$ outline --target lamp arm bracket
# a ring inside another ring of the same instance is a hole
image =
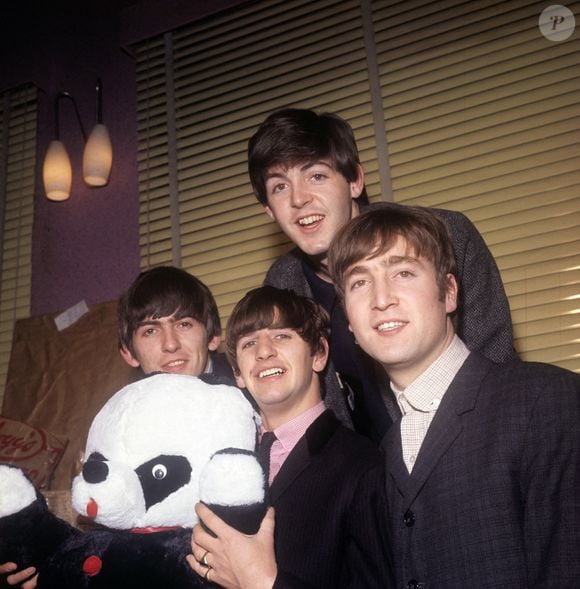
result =
[[[85,143],[86,143],[87,139],[87,135],[83,124],[77,104],[73,96],[69,93],[64,91],[60,91],[57,95],[55,99],[55,124],[56,138],[60,140],[60,130],[59,109],[60,99],[66,98],[70,100],[73,104],[76,115]]]

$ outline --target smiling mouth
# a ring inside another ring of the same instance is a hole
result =
[[[326,217],[323,215],[309,215],[311,216],[304,217],[297,220],[297,223],[302,227],[310,227],[322,221]]]
[[[389,322],[384,322],[378,325],[376,328],[379,332],[385,332],[392,331],[401,327],[405,325],[405,323],[398,321],[387,321]]]
[[[272,376],[278,376],[284,374],[286,371],[280,368],[271,368],[259,372],[258,375],[259,378],[264,378]]]
[[[185,360],[175,360],[165,364],[165,368],[171,369],[174,368],[179,368],[183,366],[186,362]]]

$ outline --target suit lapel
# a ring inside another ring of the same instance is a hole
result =
[[[387,469],[388,473],[395,483],[400,492],[404,495],[409,481],[409,474],[403,459],[400,429],[401,419],[399,418],[390,428],[383,439],[381,446],[385,450]]]
[[[270,488],[270,500],[274,505],[281,495],[291,486],[294,481],[309,464],[312,457],[321,452],[324,447],[339,425],[340,423],[331,411],[326,410],[310,425],[305,434],[298,442],[288,456],[274,480]]]
[[[405,496],[407,506],[412,503],[441,459],[461,434],[463,427],[462,415],[474,409],[482,382],[490,367],[490,363],[476,354],[471,353],[449,387],[426,434],[411,475],[408,472],[403,460],[399,420],[392,435],[387,436],[386,441],[390,462],[389,471],[398,488]]]

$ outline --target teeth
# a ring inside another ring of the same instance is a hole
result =
[[[310,215],[312,216],[305,217],[298,220],[298,222],[301,226],[305,226],[310,225],[316,222],[320,221],[325,218],[324,217],[323,215]]]
[[[273,368],[265,370],[264,370],[258,373],[259,378],[262,378],[275,375],[280,375],[284,373],[285,371],[280,368]]]
[[[385,322],[381,324],[377,327],[378,331],[386,331],[393,330],[397,328],[402,326],[403,324],[402,322],[392,321],[388,322]]]
[[[168,367],[174,367],[183,365],[186,362],[183,360],[177,360],[169,363],[168,362]]]

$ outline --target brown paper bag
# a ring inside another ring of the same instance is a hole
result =
[[[80,458],[92,419],[112,394],[139,376],[138,370],[130,367],[121,359],[118,349],[117,332],[116,301],[94,306],[71,326],[59,332],[54,321],[55,315],[46,315],[20,320],[16,324],[2,412],[4,416],[50,432],[59,439],[69,439],[68,444],[59,463],[56,467],[49,488],[53,490],[69,490],[73,479],[78,471]]]

